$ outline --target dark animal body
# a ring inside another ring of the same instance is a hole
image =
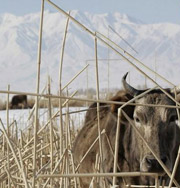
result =
[[[27,95],[14,95],[12,98],[10,108],[13,109],[23,109],[28,107],[27,99]]]
[[[123,108],[123,110],[133,121],[135,125],[157,155],[171,172],[172,170],[180,142],[180,129],[176,123],[177,117],[177,113],[176,109],[163,107],[153,107],[137,105],[131,106],[130,105]],[[162,173],[163,169],[153,155],[149,150],[146,145],[138,135],[129,122],[123,115],[121,118],[121,124],[118,157],[118,172],[153,172]],[[114,160],[112,149],[114,152],[115,144],[115,140],[118,117],[117,114],[117,109],[122,105],[111,104],[113,105],[105,104],[100,104],[100,123],[101,131],[105,130],[101,137],[102,141],[102,152],[103,150],[102,167],[101,172],[112,172]],[[73,150],[75,165],[77,166],[86,152],[98,136],[97,104],[93,103],[89,108],[86,114],[84,126],[78,134],[74,143]],[[175,105],[174,101],[168,97],[160,90],[154,90],[134,101],[137,104],[145,104],[168,105]],[[96,159],[96,155],[99,154],[99,143],[97,141],[92,148],[81,164],[78,169],[78,173],[93,173],[97,171],[95,167]],[[119,102],[127,102],[135,96],[145,91],[140,91],[133,88],[125,82],[126,76],[123,79],[125,90],[119,91],[111,100]],[[130,185],[136,184],[137,185],[154,185],[154,178],[148,177],[130,177],[124,178],[125,182]],[[85,188],[89,186],[92,178],[84,178],[80,178],[81,187]],[[118,178],[116,183],[121,188],[126,186],[122,178]],[[112,185],[112,178],[110,177],[105,179],[106,188]],[[180,184],[180,167],[178,167],[175,178]],[[100,181],[100,183],[95,185],[95,187],[103,187],[105,181]],[[174,97],[174,95],[169,89],[165,89],[169,94]],[[168,176],[163,176],[167,184],[169,180]]]

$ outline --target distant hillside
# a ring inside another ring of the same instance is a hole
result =
[[[119,45],[150,67],[155,69],[173,83],[180,84],[180,58],[179,54],[180,50],[180,25],[170,24],[172,23],[147,24],[123,14],[118,13],[110,14],[92,14],[85,12],[80,12],[75,10],[70,14],[93,31],[98,31],[109,37]],[[39,13],[25,15],[21,17],[9,14],[0,15],[0,68],[1,72],[0,77],[1,82],[0,89],[6,89],[9,83],[12,90],[27,91],[35,91],[36,85],[37,53],[39,26]],[[71,22],[70,23],[67,36],[63,68],[63,86],[89,62],[88,72],[86,71],[68,87],[72,90],[89,87],[96,88],[95,77],[95,63],[91,60],[95,58],[94,45],[94,39],[78,27],[78,26]],[[58,89],[60,52],[65,28],[66,18],[58,12],[53,12],[45,11],[44,25],[43,30],[42,60],[41,69],[41,89],[46,83],[47,75],[50,74],[52,81],[52,85],[54,93]],[[98,44],[98,59],[119,59],[110,61],[109,60],[110,68],[108,73],[108,61],[99,61],[100,88],[108,88],[108,82],[111,88],[121,88],[121,77],[128,71],[130,71],[130,82],[135,86],[144,84],[145,80],[143,76],[138,73],[120,57],[105,46],[100,41]],[[132,46],[138,53],[138,54],[128,46],[126,42]],[[111,26],[118,34],[116,34],[108,27]],[[167,87],[166,83],[160,82],[160,83]],[[151,75],[154,79],[155,75]],[[109,73],[109,83],[108,80],[108,75]],[[161,80],[157,79],[158,83]]]

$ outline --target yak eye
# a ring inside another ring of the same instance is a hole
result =
[[[141,120],[137,117],[135,117],[135,120],[138,124],[140,121]]]
[[[177,120],[177,116],[176,115],[172,115],[169,120],[170,123],[176,121]]]

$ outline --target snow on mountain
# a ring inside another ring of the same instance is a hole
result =
[[[179,52],[180,50],[180,25],[168,23],[151,24],[147,24],[123,14],[118,13],[110,14],[91,14],[87,12],[82,12],[75,10],[70,14],[87,27],[93,31],[97,31],[105,35],[129,52],[145,64],[153,69],[156,67],[157,72],[173,83],[178,85],[180,82],[179,76],[180,70],[179,64],[180,60]],[[0,15],[0,68],[1,72],[0,77],[1,82],[0,89],[6,89],[9,83],[11,87],[11,90],[26,91],[34,92],[36,87],[37,61],[38,38],[40,13],[35,13],[22,16],[17,16],[10,14],[6,14]],[[62,80],[64,85],[68,82],[88,63],[89,65],[88,71],[83,72],[69,87],[72,90],[89,87],[96,87],[95,76],[95,61],[89,61],[95,58],[94,43],[93,37],[88,34],[72,22],[70,20],[67,36],[64,58]],[[46,9],[44,18],[43,33],[41,73],[41,89],[46,83],[48,73],[52,79],[52,85],[53,91],[57,91],[58,87],[60,54],[65,27],[67,18],[57,12],[51,12]],[[100,88],[108,88],[108,61],[100,59],[115,59],[109,61],[109,84],[111,88],[121,88],[121,77],[128,71],[130,71],[130,76],[129,80],[133,86],[144,85],[145,81],[144,77],[118,55],[106,47],[102,42],[98,42],[99,73],[100,81]],[[158,78],[156,81],[164,86],[169,86]],[[127,43],[127,41],[138,53],[137,55]],[[111,26],[118,34],[117,36],[110,28]],[[146,71],[152,78],[156,77],[147,71]],[[152,84],[148,82],[150,88]]]

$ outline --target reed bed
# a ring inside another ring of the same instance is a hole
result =
[[[81,103],[84,107],[85,103],[97,102],[98,133],[98,137],[94,142],[99,142],[100,150],[100,155],[97,159],[97,169],[101,167],[101,160],[103,155],[102,148],[101,135],[105,133],[100,130],[99,103],[118,104],[122,105],[118,112],[119,118],[123,114],[144,141],[171,180],[168,188],[174,183],[176,187],[180,187],[174,178],[179,159],[179,152],[172,174],[165,166],[140,133],[126,114],[122,111],[122,107],[129,105],[136,105],[132,102],[137,98],[135,98],[126,103],[104,100],[100,99],[99,82],[98,55],[97,44],[99,41],[112,50],[141,74],[155,84],[155,88],[159,88],[163,92],[169,97],[176,102],[176,107],[166,106],[166,107],[179,109],[179,103],[173,98],[156,82],[139,67],[143,67],[176,89],[175,85],[170,82],[163,77],[152,70],[105,36],[97,32],[92,31],[75,19],[68,13],[49,0],[42,0],[39,36],[37,64],[37,81],[35,93],[25,92],[11,91],[9,85],[6,91],[1,90],[0,93],[7,95],[6,112],[6,123],[0,119],[0,148],[2,152],[0,154],[0,188],[19,188],[23,187],[28,188],[40,188],[51,187],[55,188],[60,187],[65,188],[72,187],[76,188],[80,187],[79,182],[79,177],[83,177],[87,176],[92,178],[99,177],[113,177],[113,188],[117,187],[116,182],[116,177],[150,176],[154,177],[156,181],[155,185],[150,187],[166,187],[159,184],[159,174],[155,173],[129,172],[117,172],[118,146],[120,124],[119,120],[117,125],[116,140],[114,155],[114,164],[113,173],[104,173],[82,174],[78,174],[78,166],[75,166],[72,151],[73,142],[78,131],[74,127],[74,122],[71,117],[72,113],[68,110],[73,100],[77,104]],[[80,74],[88,69],[88,61],[93,61],[88,59],[85,67],[81,70],[66,84],[62,87],[63,58],[64,54],[69,21],[77,25],[94,38],[95,59],[93,60],[95,63],[96,87],[96,99],[84,98],[79,98],[75,97],[76,91],[70,95],[66,89]],[[41,59],[41,49],[43,29],[44,4],[45,2],[51,5],[67,18],[60,58],[59,69],[59,94],[54,96],[51,92],[51,83],[49,77],[47,87],[41,93],[39,85],[40,83]],[[34,105],[29,114],[25,129],[20,131],[17,120],[10,120],[9,115],[9,96],[13,94],[25,94],[31,97],[35,97]],[[46,117],[44,121],[40,121],[40,115],[39,110],[43,103],[46,110]],[[126,185],[126,187],[147,187],[143,185]],[[140,95],[142,96],[151,91],[150,89]],[[87,109],[73,112],[78,114]],[[135,65],[132,60],[136,62],[139,66]],[[146,104],[150,107],[155,105]],[[63,114],[63,109],[67,110]],[[54,110],[55,104],[57,108]],[[88,154],[89,149],[85,155]]]

